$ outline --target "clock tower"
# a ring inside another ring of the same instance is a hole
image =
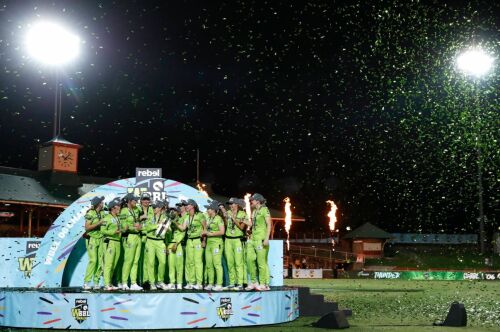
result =
[[[79,150],[82,146],[68,141],[61,137],[55,137],[55,138],[43,144],[39,147],[38,170],[41,171],[47,171],[76,174],[78,170],[78,154]]]

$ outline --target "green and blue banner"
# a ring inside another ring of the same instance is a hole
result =
[[[374,279],[390,279],[413,280],[492,280],[500,280],[500,271],[482,272],[447,271],[378,271],[372,272],[365,271],[363,272],[359,272],[352,275],[352,277]]]

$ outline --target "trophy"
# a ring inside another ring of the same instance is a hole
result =
[[[172,221],[173,220],[169,218],[167,222],[166,218],[161,218],[159,223],[155,232],[155,235],[156,237],[165,238],[165,234],[168,230],[170,227]]]

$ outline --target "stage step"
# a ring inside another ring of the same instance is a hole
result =
[[[329,312],[339,310],[337,302],[325,302],[324,295],[318,294],[311,294],[310,288],[306,287],[299,287],[299,298],[300,316],[321,316]],[[343,312],[349,312],[351,316],[353,312],[349,309],[344,309]]]

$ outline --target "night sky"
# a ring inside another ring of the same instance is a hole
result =
[[[193,183],[196,176],[196,148],[201,152],[201,181],[211,183],[216,193],[231,196],[257,191],[267,197],[269,205],[282,209],[282,198],[290,195],[295,213],[308,217],[307,229],[326,227],[327,199],[333,199],[339,207],[340,226],[354,226],[369,221],[389,231],[454,232],[477,232],[476,132],[481,132],[483,181],[488,233],[498,227],[499,158],[498,68],[475,86],[454,69],[453,59],[459,51],[473,44],[484,46],[490,53],[499,55],[498,15],[500,7],[496,1],[236,1],[130,1],[3,1],[0,10],[0,114],[1,166],[37,169],[37,145],[52,138],[54,72],[27,57],[22,41],[28,24],[38,18],[55,19],[68,27],[84,41],[80,58],[62,70],[65,93],[62,102],[62,137],[82,145],[79,168],[82,174],[116,178],[134,176],[135,167],[162,167],[164,177]]]

